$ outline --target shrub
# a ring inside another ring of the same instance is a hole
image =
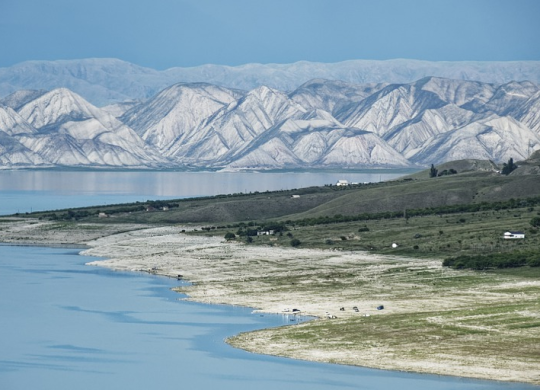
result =
[[[297,247],[302,244],[301,243],[300,240],[295,238],[290,241],[290,245],[293,247]]]
[[[535,217],[533,218],[532,218],[530,222],[531,226],[536,227],[540,227],[540,217]]]
[[[233,240],[237,237],[236,236],[235,234],[231,232],[227,232],[224,237],[227,241],[232,240]]]

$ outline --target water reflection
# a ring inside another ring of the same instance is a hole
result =
[[[360,172],[331,173],[327,172],[284,173],[208,172],[137,171],[56,171],[23,170],[19,171],[0,171],[0,215],[74,207],[143,201],[150,199],[165,199],[208,196],[223,194],[272,191],[335,184],[340,178],[351,182],[375,182],[389,180],[399,177],[411,172],[411,170],[368,170]]]

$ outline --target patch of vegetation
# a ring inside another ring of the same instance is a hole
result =
[[[443,262],[443,266],[451,267],[455,269],[463,269],[484,270],[492,268],[514,268],[526,266],[533,267],[540,267],[540,250],[536,251],[524,252],[506,253],[502,254],[498,253],[487,255],[463,255],[445,259]]]

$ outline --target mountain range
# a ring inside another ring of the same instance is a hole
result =
[[[68,88],[45,90],[19,90],[0,100],[0,168],[65,166],[117,168],[248,169],[360,168],[367,167],[420,167],[466,158],[489,159],[499,163],[509,159],[522,160],[540,148],[540,87],[532,81],[512,81],[500,84],[436,77],[425,77],[409,83],[380,82],[357,84],[339,80],[311,79],[290,92],[263,85],[247,90],[200,82],[178,83],[165,88],[145,101],[129,101],[98,107]]]
[[[435,62],[404,59],[382,60],[353,60],[335,63],[320,63],[304,61],[290,64],[247,64],[238,66],[206,65],[191,67],[177,67],[164,70],[157,70],[140,66],[116,59],[90,59],[47,61],[27,61],[8,67],[0,68],[0,98],[20,90],[31,90],[67,88],[80,95],[93,104],[99,106],[130,100],[146,100],[165,88],[179,82],[204,82],[234,89],[251,90],[264,85],[282,91],[292,91],[313,78],[342,81],[354,84],[385,83],[409,83],[430,76],[460,80],[472,80],[486,83],[503,84],[512,81],[529,81],[540,84],[540,61],[488,62]]]

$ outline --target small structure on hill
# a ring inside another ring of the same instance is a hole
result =
[[[336,184],[336,186],[348,186],[349,184],[347,180],[338,180]]]
[[[257,231],[257,236],[269,235],[273,235],[275,234],[275,230],[267,230],[265,231]]]
[[[524,239],[525,237],[525,236],[524,232],[518,231],[508,231],[504,233],[503,238],[506,239]]]

